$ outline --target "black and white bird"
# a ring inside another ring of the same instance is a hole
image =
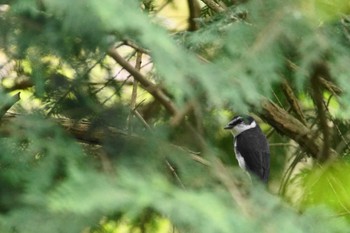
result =
[[[270,154],[269,145],[267,140],[261,129],[254,119],[254,118],[250,116],[243,116],[235,116],[227,125],[224,129],[232,130],[231,131],[234,137],[233,143],[234,147],[235,154],[238,161],[240,167],[245,170],[259,178],[265,183],[267,183],[269,175],[270,167]]]

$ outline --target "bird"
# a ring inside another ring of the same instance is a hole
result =
[[[233,135],[233,146],[236,158],[240,167],[244,170],[256,177],[266,184],[268,181],[270,170],[270,153],[269,144],[266,137],[257,123],[254,118],[248,115],[239,115],[233,117],[233,119],[223,128],[231,131]]]

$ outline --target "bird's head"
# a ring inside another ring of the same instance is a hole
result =
[[[253,117],[246,115],[238,115],[240,116],[236,116],[223,128],[226,129],[231,130],[232,134],[236,136],[245,131],[252,128],[255,128],[257,125]]]

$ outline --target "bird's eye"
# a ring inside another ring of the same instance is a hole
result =
[[[241,124],[243,121],[243,119],[238,119],[236,122],[236,124]]]

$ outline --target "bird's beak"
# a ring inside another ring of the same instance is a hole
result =
[[[225,126],[224,129],[232,129],[233,127],[229,124]]]

